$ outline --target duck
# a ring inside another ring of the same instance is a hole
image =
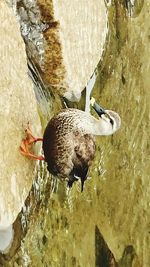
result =
[[[105,109],[100,106],[95,100],[94,98],[91,98],[90,103],[93,108],[98,115],[98,118],[97,118],[89,113],[78,109],[72,108],[68,108],[61,110],[58,114],[54,115],[47,125],[44,132],[43,138],[35,138],[32,133],[29,127],[26,130],[26,138],[22,140],[20,148],[20,152],[25,156],[35,159],[40,160],[45,160],[47,164],[47,168],[50,173],[55,176],[59,177],[60,179],[67,180],[67,184],[70,189],[74,182],[80,179],[81,183],[81,192],[83,191],[84,185],[87,178],[89,168],[92,164],[96,151],[95,136],[105,136],[114,134],[121,126],[121,120],[119,114],[114,111]],[[44,154],[44,157],[35,155],[30,152],[30,146],[38,141],[42,141],[43,142],[42,146]]]

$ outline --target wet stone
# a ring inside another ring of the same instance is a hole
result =
[[[19,26],[11,9],[6,5],[5,1],[0,1],[0,38],[1,42],[0,49],[0,117],[1,124],[0,133],[0,184],[3,186],[0,186],[0,231],[2,231],[8,227],[13,223],[21,209],[30,190],[35,174],[35,162],[28,159],[22,156],[19,151],[19,147],[24,136],[24,131],[29,121],[29,123],[33,131],[37,136],[41,135],[41,127],[39,117],[37,111],[37,106],[32,83],[27,73],[27,65],[25,47],[20,32]]]

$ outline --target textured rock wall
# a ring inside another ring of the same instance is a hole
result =
[[[81,92],[85,87],[101,58],[106,37],[107,31],[107,14],[105,2],[96,0],[90,1],[80,0],[70,1],[66,0],[64,1],[52,0],[25,1],[21,0],[17,2],[17,11],[20,17],[22,33],[25,39],[27,46],[28,56],[37,66],[45,84],[50,87],[53,87],[59,94],[64,95],[71,100],[80,100]]]
[[[6,228],[13,223],[16,217],[20,211],[31,187],[34,176],[35,162],[23,157],[19,152],[19,148],[21,140],[24,136],[24,130],[28,122],[29,122],[35,134],[40,135],[41,131],[40,122],[37,110],[36,101],[32,84],[27,73],[27,66],[25,48],[20,32],[19,26],[14,15],[11,10],[4,1],[0,1],[0,59],[0,120],[1,124],[0,131],[0,204],[0,229]]]

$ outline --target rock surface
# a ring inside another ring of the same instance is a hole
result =
[[[11,224],[12,224],[20,211],[31,187],[34,176],[35,162],[31,161],[24,157],[19,153],[19,148],[21,141],[24,136],[24,130],[28,122],[29,122],[34,133],[40,136],[41,132],[41,129],[39,117],[37,111],[36,101],[32,84],[27,74],[27,66],[25,48],[16,19],[11,10],[4,1],[0,1],[0,38],[1,42],[0,47],[0,118],[1,125],[0,130],[0,211],[0,230],[7,228]]]
[[[81,0],[79,5],[79,0],[72,1],[44,0],[32,1],[18,1],[17,6],[17,11],[20,17],[22,33],[27,44],[28,55],[36,64],[46,85],[54,88],[59,94],[64,95],[70,100],[80,100],[81,92],[84,89],[93,73],[98,63],[101,58],[108,28],[107,25],[107,14],[105,2],[96,0],[90,1]]]

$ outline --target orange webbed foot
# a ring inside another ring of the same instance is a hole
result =
[[[46,159],[42,156],[37,156],[31,153],[30,150],[29,150],[32,144],[37,142],[38,141],[43,141],[43,138],[38,138],[34,137],[29,127],[29,124],[26,130],[25,129],[26,134],[26,138],[22,140],[20,147],[20,153],[25,156],[29,157],[33,159],[39,160],[43,160]]]

